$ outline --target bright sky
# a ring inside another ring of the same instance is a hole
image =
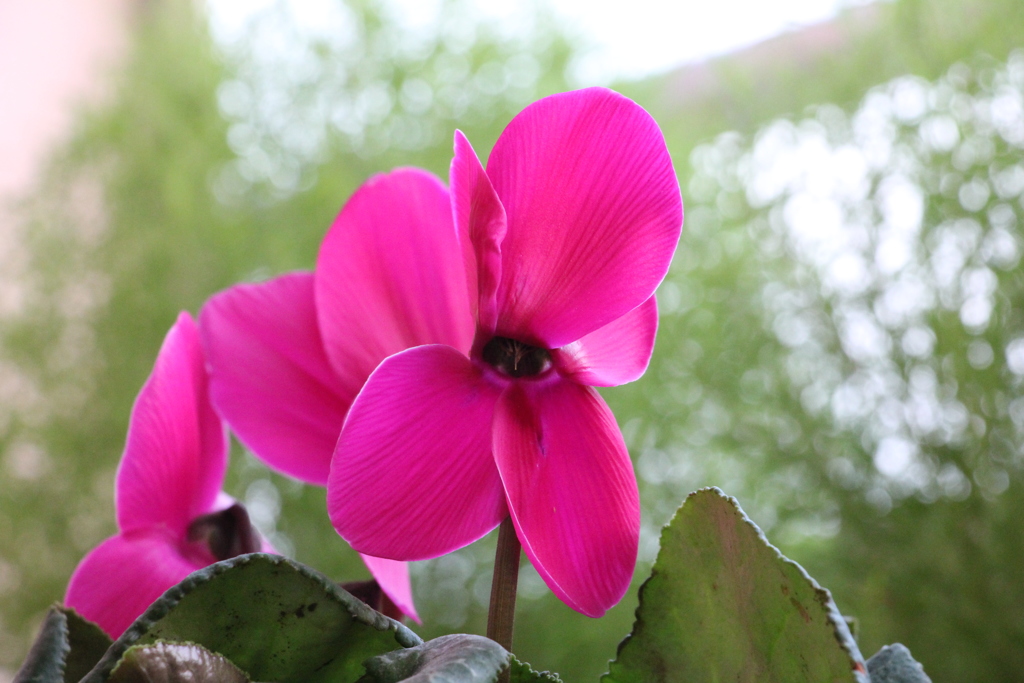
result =
[[[578,80],[590,83],[608,82],[618,77],[635,78],[662,71],[682,63],[697,61],[755,43],[790,29],[823,21],[833,16],[845,6],[863,4],[864,0],[547,0],[547,5],[566,20],[566,25],[579,31],[595,48],[579,66]],[[275,0],[209,0],[215,29],[220,36],[231,35],[246,17]],[[294,14],[301,15],[302,22],[316,31],[336,24],[337,12],[332,0],[291,0]],[[399,9],[398,15],[411,26],[430,24],[437,13],[440,0],[391,0]],[[500,17],[514,30],[517,16],[528,3],[505,0],[473,0],[483,13]]]
[[[853,0],[548,0],[552,7],[593,41],[595,51],[584,64],[585,80],[606,81],[616,77],[641,77],[687,62],[694,62],[750,45],[790,29],[819,22],[833,17],[845,6],[864,3]],[[484,8],[498,3],[479,0]]]

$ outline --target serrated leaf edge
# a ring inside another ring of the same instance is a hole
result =
[[[775,555],[777,559],[796,568],[801,576],[811,585],[817,600],[825,609],[827,618],[832,627],[834,637],[839,645],[848,655],[852,662],[852,671],[858,683],[871,683],[864,660],[844,618],[836,606],[828,589],[823,587],[798,563],[788,558],[768,540],[763,531],[746,515],[736,498],[729,496],[717,487],[705,487],[690,493],[671,518],[662,528],[659,538],[659,555],[669,529],[689,501],[696,496],[713,493],[729,502],[739,514],[741,521],[746,523],[755,531],[757,536]],[[632,631],[617,645],[615,659],[609,661],[608,670],[600,677],[602,682],[611,680],[611,664],[620,658],[623,650],[639,631],[643,631],[643,624],[640,619],[640,611],[644,603],[645,588],[658,574],[656,557],[650,576],[641,585],[638,592],[638,604],[634,614],[635,618]]]

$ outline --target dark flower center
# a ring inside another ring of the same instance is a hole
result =
[[[483,347],[482,358],[485,362],[507,375],[517,378],[535,376],[547,370],[551,364],[551,357],[549,351],[543,348],[530,345],[514,339],[502,337],[494,337]]]
[[[204,546],[217,561],[225,560],[244,554],[261,551],[261,537],[252,525],[244,506],[236,504],[222,511],[201,516],[192,521],[188,528],[187,537],[189,542]]]

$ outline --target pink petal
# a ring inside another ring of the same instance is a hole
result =
[[[312,484],[325,485],[334,448],[347,410],[363,381],[342,384],[327,359],[320,336],[314,300],[314,276],[310,273],[291,273],[263,283],[234,286],[212,297],[200,313],[199,324],[210,367],[211,400],[241,441],[272,468]]]
[[[651,296],[644,303],[618,319],[572,343],[554,351],[552,357],[561,374],[579,383],[594,386],[615,386],[634,381],[644,374],[652,354],[658,325],[658,314],[655,296]]]
[[[467,268],[470,295],[478,294],[477,300],[470,303],[478,307],[478,327],[493,334],[498,316],[496,294],[501,275],[501,243],[506,231],[506,219],[505,212],[474,150],[462,132],[457,130],[455,134],[455,152],[450,171],[453,213]]]
[[[502,134],[489,157],[487,173],[506,211],[509,229],[501,246],[502,258],[498,334],[554,348],[571,343],[626,314],[649,298],[665,275],[680,234],[683,216],[679,187],[662,134],[650,115],[629,99],[600,87],[545,97],[516,116]]]
[[[461,250],[455,233],[449,192],[436,177],[416,169],[401,169],[372,178],[353,195],[324,239],[317,261],[315,289],[318,317],[327,355],[344,385],[355,393],[383,358],[416,345],[440,343],[468,352],[475,332]]]
[[[561,380],[550,382],[516,382],[502,396],[497,405],[494,436],[495,457],[508,498],[509,509],[524,550],[548,586],[566,604],[587,616],[598,617],[619,601],[629,587],[637,557],[640,515],[637,484],[626,447],[610,410],[594,389]]]
[[[418,623],[422,623],[415,609],[410,579],[408,563],[366,555],[361,555],[366,565],[382,590],[403,613]]]
[[[502,487],[491,453],[491,428],[494,408],[499,392],[464,355],[447,346],[433,345],[414,348],[391,357],[379,366],[354,402],[335,451],[328,486],[328,512],[337,532],[361,553],[398,560],[416,560],[434,557],[467,545],[492,529],[507,515]]]
[[[177,552],[169,535],[157,533],[135,533],[111,537],[91,551],[81,562],[71,577],[64,603],[97,624],[112,638],[116,639],[157,599],[168,589],[202,566],[189,561]]]
[[[208,400],[208,380],[197,328],[189,314],[182,312],[168,333],[160,350],[152,373],[137,397],[130,419],[125,450],[116,478],[116,505],[118,526],[123,531],[164,526],[182,535],[190,520],[211,510],[221,488],[227,464],[227,431]]]

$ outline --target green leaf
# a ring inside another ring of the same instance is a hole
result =
[[[901,644],[897,643],[883,647],[865,663],[870,676],[871,683],[931,683],[931,679],[926,675],[921,664],[914,660],[908,648]]]
[[[66,607],[61,609],[66,617],[70,646],[70,650],[66,659],[64,678],[66,683],[77,683],[95,666],[112,644],[110,637],[96,624],[85,619],[74,610]]]
[[[132,647],[125,654],[110,676],[110,683],[249,683],[249,677],[226,658],[195,644],[162,642],[153,645]]]
[[[865,665],[846,624],[828,594],[800,566],[782,556],[744,514],[735,500],[712,488],[693,492],[662,532],[661,549],[650,578],[642,585],[634,630],[619,647],[618,656],[602,680],[606,683],[702,682],[707,681],[800,683],[868,682]]]
[[[367,673],[361,683],[398,683],[402,681],[413,683],[490,683],[496,680],[500,672],[508,664],[509,654],[501,645],[483,636],[458,634],[436,638],[417,647],[390,652],[365,661]]]
[[[511,661],[510,683],[562,683],[558,675],[551,672],[538,672],[532,669],[530,665],[519,660],[513,655]]]
[[[104,683],[129,647],[162,641],[194,643],[225,656],[254,680],[284,683],[343,683],[356,681],[364,674],[363,660],[395,649],[420,645],[421,639],[402,625],[374,611],[316,571],[282,557],[256,553],[220,562],[194,573],[164,594],[116,642],[82,683]]]
[[[417,647],[390,652],[366,661],[367,674],[359,683],[490,683],[497,680],[498,675],[507,665],[511,667],[510,683],[562,683],[557,675],[547,672],[536,672],[527,664],[512,656],[497,643],[485,637],[465,634],[457,634],[437,638]]]
[[[21,668],[15,676],[14,683],[77,683],[100,659],[112,642],[95,624],[87,621],[71,609],[55,606],[49,610],[38,635]]]
[[[29,652],[22,666],[14,677],[14,683],[64,683],[64,664],[70,648],[66,617],[57,607],[49,610],[38,635]]]

